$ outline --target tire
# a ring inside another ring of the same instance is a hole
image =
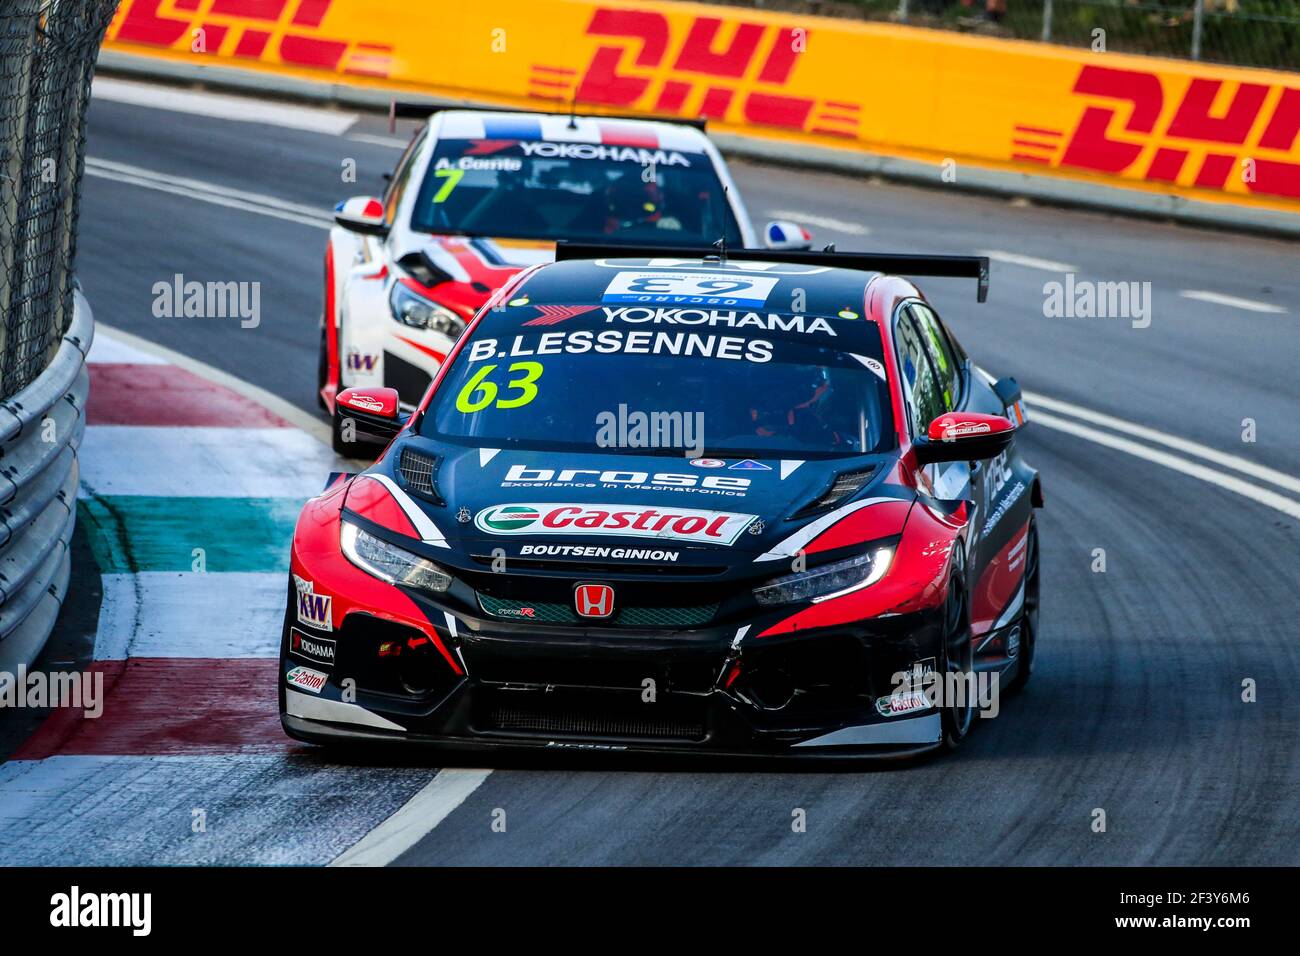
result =
[[[969,608],[963,579],[955,574],[949,584],[943,615],[942,662],[939,676],[944,680],[945,701],[941,711],[943,749],[953,751],[959,748],[973,728],[978,703],[971,692],[954,695],[953,701],[946,699],[948,689],[956,683],[948,680],[948,674],[959,674],[967,691],[973,691],[974,685],[969,676],[973,670],[974,648],[970,629]]]
[[[1008,693],[1016,693],[1026,685],[1031,677],[1036,655],[1036,640],[1038,632],[1038,617],[1040,595],[1038,538],[1035,520],[1031,516],[1026,546],[1025,587],[1024,604],[1020,621],[1021,635],[1016,674],[1007,686]]]
[[[323,391],[327,383],[328,375],[328,356],[326,328],[322,320],[318,360],[317,389],[316,394],[319,407],[323,410],[328,411],[328,406],[323,396]]]

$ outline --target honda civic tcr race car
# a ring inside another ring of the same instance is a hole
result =
[[[338,204],[327,246],[318,379],[320,404],[330,412],[339,389],[356,386],[396,387],[404,407],[414,407],[466,323],[493,291],[523,267],[551,259],[556,239],[664,245],[755,245],[750,220],[720,154],[704,134],[702,121],[671,121],[444,108],[395,103],[396,115],[429,117],[401,156],[383,198],[360,196]],[[774,222],[767,225],[763,239],[772,248],[808,248],[809,234],[794,223]],[[336,451],[352,452],[336,438]]]
[[[889,272],[977,278],[984,300],[988,260],[970,257],[598,247],[559,244],[556,262],[527,269],[501,288],[457,342],[417,409],[407,415],[390,388],[351,389],[339,394],[337,413],[384,454],[362,474],[340,478],[305,506],[294,533],[280,664],[279,710],[288,735],[310,742],[405,741],[439,745],[898,756],[959,745],[987,700],[947,691],[996,675],[1004,691],[1029,679],[1037,639],[1039,478],[1015,447],[1024,416],[1019,387],[979,370],[914,284]]]

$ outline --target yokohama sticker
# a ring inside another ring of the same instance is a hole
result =
[[[336,642],[332,639],[320,638],[305,633],[295,628],[290,628],[290,652],[294,655],[328,668],[334,664],[336,653]]]
[[[616,506],[580,503],[520,504],[492,505],[475,516],[475,526],[481,531],[497,535],[610,535],[729,545],[756,519],[755,515],[681,508],[653,508],[642,506]]]

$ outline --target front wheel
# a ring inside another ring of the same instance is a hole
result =
[[[1035,660],[1038,625],[1040,592],[1039,577],[1039,553],[1036,523],[1031,517],[1027,534],[1025,553],[1024,592],[1023,607],[1020,625],[1020,641],[1016,674],[1007,687],[1009,693],[1017,692],[1027,684],[1031,676]]]
[[[950,582],[948,598],[944,608],[941,677],[943,682],[941,707],[943,746],[948,751],[956,750],[969,734],[972,729],[977,702],[975,684],[973,677],[973,647],[966,594],[962,580],[955,575]]]

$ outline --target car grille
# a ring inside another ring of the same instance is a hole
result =
[[[576,620],[576,614],[566,604],[546,603],[499,599],[480,593],[478,597],[481,608],[486,612],[495,616],[524,621],[535,621],[549,623],[570,623]]]
[[[676,628],[701,626],[709,622],[717,612],[719,605],[715,604],[697,607],[632,607],[623,609],[617,613],[616,621],[619,625],[629,627],[662,628]]]
[[[478,597],[481,608],[493,616],[520,621],[572,624],[578,623],[644,628],[686,628],[703,626],[713,619],[719,607],[718,603],[692,607],[638,607],[616,608],[615,614],[609,619],[583,619],[567,604],[502,599],[479,593]]]
[[[600,738],[627,738],[698,741],[705,736],[706,730],[702,708],[691,707],[690,712],[658,713],[659,705],[641,705],[642,713],[604,706],[601,700],[586,701],[572,697],[565,700],[550,702],[523,700],[516,702],[497,700],[484,709],[482,728],[491,731],[531,734],[548,734]]]

